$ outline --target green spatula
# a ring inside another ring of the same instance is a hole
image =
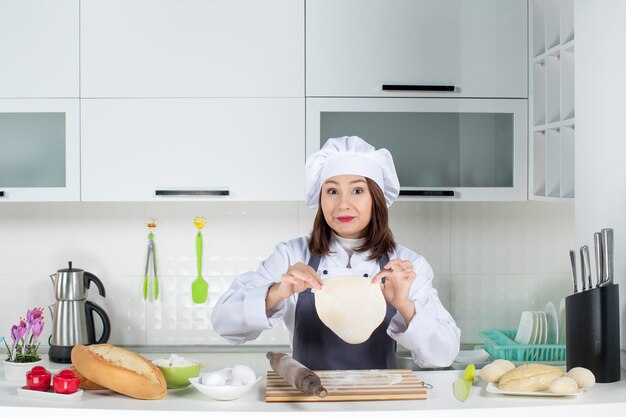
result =
[[[198,230],[196,237],[197,274],[197,278],[192,283],[192,299],[194,303],[201,304],[206,302],[208,294],[208,283],[202,278],[202,249],[203,243],[201,230],[206,223],[206,219],[203,217],[196,217],[194,220],[194,224]]]

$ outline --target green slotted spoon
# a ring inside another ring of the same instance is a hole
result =
[[[206,219],[203,217],[196,217],[194,220],[194,224],[198,230],[196,237],[197,274],[197,278],[192,283],[192,299],[194,303],[199,304],[205,303],[207,301],[208,293],[208,283],[202,278],[202,249],[203,243],[201,230],[206,223]]]

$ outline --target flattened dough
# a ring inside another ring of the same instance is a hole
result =
[[[354,276],[340,276],[324,280],[323,289],[315,291],[315,305],[320,320],[344,341],[351,344],[358,344],[367,340],[375,329],[382,323],[386,314],[386,303],[379,285],[371,284],[370,279]]]

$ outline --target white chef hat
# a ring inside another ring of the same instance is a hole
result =
[[[388,150],[383,148],[377,150],[358,136],[345,136],[337,138],[329,138],[321,149],[310,156],[307,160],[305,168],[305,187],[306,191],[305,202],[311,208],[318,208],[320,191],[325,180],[336,175],[357,175],[369,178],[375,182],[380,187],[384,194],[387,207],[391,206],[399,194],[400,185],[396,172],[392,156]]]

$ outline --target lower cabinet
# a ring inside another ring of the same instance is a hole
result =
[[[80,174],[79,99],[1,99],[0,104],[0,202],[61,201],[80,201]]]
[[[213,99],[82,99],[81,104],[81,184],[83,201],[153,201],[191,199],[241,201],[270,200],[302,200],[304,192],[303,168],[305,160],[304,127],[304,98],[217,98]]]

